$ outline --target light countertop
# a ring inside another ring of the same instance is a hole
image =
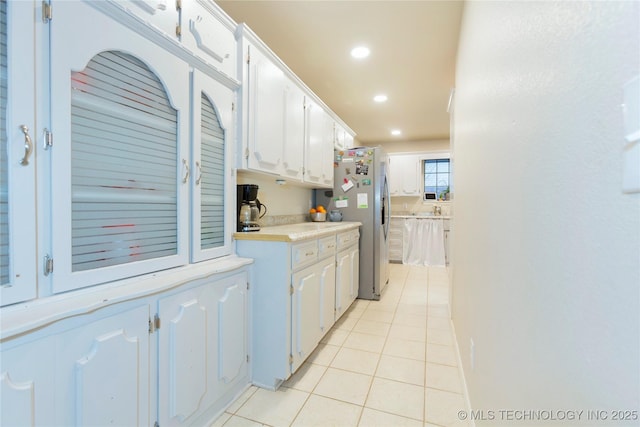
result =
[[[418,214],[414,215],[391,215],[391,218],[408,218],[429,219],[441,219],[443,220],[448,219],[446,220],[451,219],[451,216],[443,215],[433,215]]]
[[[283,225],[265,227],[261,227],[260,231],[248,232],[237,232],[233,234],[233,238],[237,240],[250,240],[269,241],[292,242],[320,237],[360,227],[361,222],[342,221],[344,222],[307,222]]]

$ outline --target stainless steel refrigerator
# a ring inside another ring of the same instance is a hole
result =
[[[329,210],[338,210],[342,213],[343,221],[361,221],[359,254],[360,258],[359,271],[359,287],[358,298],[378,301],[389,279],[389,266],[388,243],[390,212],[389,187],[387,179],[388,165],[387,156],[380,147],[359,147],[346,150],[335,150],[334,155],[334,190],[316,190],[316,202],[325,206]]]

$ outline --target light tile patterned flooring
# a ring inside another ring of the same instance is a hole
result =
[[[326,336],[301,368],[275,392],[251,386],[211,427],[266,426],[386,426],[456,426],[467,425],[458,419],[458,411],[466,409],[454,335],[449,319],[448,296],[448,277],[445,267],[423,267],[391,264],[389,284],[379,301],[357,300]]]

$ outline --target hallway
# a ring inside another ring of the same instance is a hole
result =
[[[380,301],[356,300],[349,310],[324,338],[316,350],[299,370],[276,393],[251,386],[211,427],[256,426],[447,426],[468,425],[458,419],[458,411],[465,411],[464,382],[460,372],[457,348],[450,320],[448,303],[449,287],[447,271],[444,267],[421,267],[391,264],[390,281]]]

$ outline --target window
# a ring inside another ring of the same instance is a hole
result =
[[[437,199],[445,199],[446,195],[449,191],[450,179],[450,159],[431,159],[427,160],[424,160],[424,193],[435,193]]]

